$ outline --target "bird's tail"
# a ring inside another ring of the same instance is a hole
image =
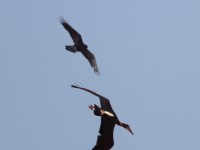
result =
[[[74,46],[70,46],[66,45],[65,49],[71,52],[76,53],[77,51],[77,50],[76,46],[72,45]]]

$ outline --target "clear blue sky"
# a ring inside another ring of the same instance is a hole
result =
[[[98,98],[82,91],[70,88],[71,83],[79,83],[109,98],[120,120],[130,124],[135,133],[134,137],[123,129],[116,126],[114,135],[115,143],[113,150],[196,150],[200,150],[200,29],[200,0],[169,0],[165,1],[157,0],[61,0],[54,1],[36,0],[20,0],[16,1],[4,0],[0,2],[0,16],[1,20],[0,37],[1,41],[0,50],[0,150],[87,150],[92,148],[95,144],[101,119],[97,117],[86,107],[90,104],[99,104]],[[73,54],[64,50],[66,44],[73,44],[69,35],[60,24],[58,19],[61,14],[82,36],[84,41],[95,55],[102,76],[96,76],[89,64],[81,54]]]

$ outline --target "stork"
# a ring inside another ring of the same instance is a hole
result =
[[[86,88],[84,88],[78,85],[71,85],[71,87],[80,89],[88,92],[98,97],[99,97],[100,101],[101,108],[96,105],[96,104],[87,106],[92,110],[93,110],[95,115],[97,116],[101,116],[101,123],[100,127],[99,132],[100,135],[98,136],[96,144],[92,150],[109,150],[114,146],[114,142],[113,135],[115,125],[117,124],[117,125],[122,127],[129,131],[132,135],[133,133],[129,125],[120,121],[117,116],[112,107],[109,100],[103,96],[100,95]]]

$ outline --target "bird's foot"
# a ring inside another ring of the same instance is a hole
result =
[[[87,106],[92,110],[95,110],[95,107],[92,105]]]

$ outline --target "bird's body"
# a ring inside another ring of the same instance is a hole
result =
[[[81,52],[89,62],[91,66],[94,70],[95,73],[99,74],[99,71],[96,61],[94,54],[93,54],[88,50],[88,46],[85,44],[83,42],[81,35],[67,23],[64,19],[64,18],[61,17],[60,20],[60,22],[63,26],[69,33],[74,43],[74,45],[66,45],[65,49],[69,51],[74,53],[79,52]]]
[[[96,144],[92,150],[109,150],[113,147],[114,143],[113,135],[114,129],[116,124],[123,127],[129,131],[133,134],[133,133],[128,124],[127,124],[120,122],[111,105],[109,100],[106,98],[90,90],[76,85],[72,85],[73,88],[76,88],[84,90],[94,95],[99,97],[101,106],[101,108],[96,105],[93,106],[91,105],[88,107],[93,110],[95,115],[97,116],[101,116],[101,123],[100,127],[99,132],[100,135],[98,136]],[[110,113],[105,113],[108,112]]]

